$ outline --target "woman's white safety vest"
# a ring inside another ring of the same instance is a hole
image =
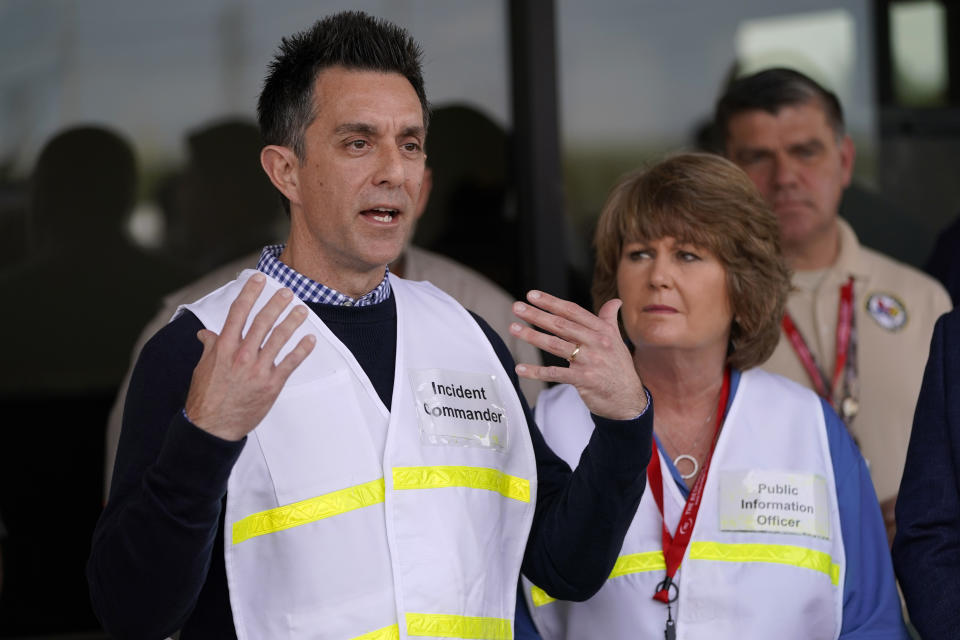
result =
[[[833,471],[821,403],[814,393],[780,377],[756,369],[743,373],[716,446],[691,540],[675,580],[679,586],[678,600],[671,605],[678,640],[768,638],[803,640],[837,638],[841,627],[845,563]],[[666,572],[662,549],[661,516],[648,485],[609,579],[597,594],[584,603],[557,601],[524,578],[524,592],[534,621],[545,640],[593,638],[615,639],[664,638],[667,605],[651,599]],[[575,467],[593,429],[589,413],[572,387],[562,386],[543,392],[538,399],[537,420],[550,447]],[[675,532],[685,501],[661,455],[666,523],[671,534]]]
[[[473,318],[451,298],[428,283],[412,283],[390,276],[397,309],[397,351],[391,412],[387,410],[353,355],[312,312],[279,355],[278,361],[307,333],[317,336],[317,346],[291,376],[268,414],[250,435],[229,477],[225,523],[225,562],[233,616],[238,639],[305,639],[476,638],[506,640],[512,637],[516,584],[537,497],[535,462],[527,425],[517,395],[491,344]],[[236,280],[188,307],[207,328],[220,332],[232,301],[254,271],[246,270]],[[246,325],[281,284],[270,278]]]

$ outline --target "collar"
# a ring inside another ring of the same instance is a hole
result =
[[[285,247],[284,243],[266,246],[262,251],[257,266],[257,270],[275,279],[293,291],[295,295],[303,301],[340,306],[365,306],[377,304],[389,298],[391,294],[391,287],[388,277],[389,269],[385,270],[384,278],[376,288],[358,298],[352,298],[305,276],[280,261],[279,257]]]
[[[830,266],[826,268],[826,275],[817,281],[815,289],[825,286],[833,288],[839,283],[845,282],[852,275],[859,283],[869,278],[869,273],[864,267],[861,260],[862,252],[860,243],[854,231],[847,221],[842,218],[838,217],[837,222],[839,229],[839,251],[835,262]],[[803,290],[810,290],[810,286],[803,286],[804,282],[798,282],[798,278],[794,277],[791,283],[793,287]]]
[[[837,221],[840,231],[840,250],[834,266],[836,270],[842,273],[844,280],[852,275],[858,280],[864,279],[870,275],[862,263],[862,248],[853,229],[845,219],[838,217]]]

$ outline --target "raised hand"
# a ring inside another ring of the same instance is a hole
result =
[[[576,304],[539,291],[530,291],[527,296],[528,304],[517,302],[513,305],[514,314],[523,320],[554,335],[550,335],[518,323],[511,324],[511,332],[532,345],[569,361],[569,367],[541,366],[524,363],[516,366],[518,376],[545,381],[567,383],[576,387],[582,399],[592,413],[610,419],[624,420],[636,417],[646,409],[646,395],[641,381],[634,367],[631,355],[620,334],[616,316],[622,303],[619,299],[609,300],[596,315]]]
[[[185,409],[188,419],[199,428],[226,440],[240,440],[256,427],[272,406],[288,377],[313,349],[316,339],[311,335],[305,336],[278,364],[274,364],[277,355],[307,316],[307,308],[301,305],[295,308],[274,328],[275,323],[293,298],[292,292],[286,288],[278,290],[257,314],[245,336],[241,333],[249,314],[265,285],[265,276],[257,273],[247,281],[231,306],[220,335],[206,329],[199,331],[197,337],[203,344],[203,353],[193,373]]]

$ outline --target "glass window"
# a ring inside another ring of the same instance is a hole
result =
[[[856,57],[855,22],[850,12],[842,9],[820,12],[808,12],[769,18],[748,19],[741,22],[736,34],[736,48],[740,74],[745,75],[770,67],[781,66],[793,68],[806,74],[837,93],[842,104],[849,104],[851,100]]]
[[[134,143],[141,171],[141,193],[150,194],[159,175],[186,161],[185,132],[227,116],[255,117],[255,106],[267,65],[282,37],[303,29],[325,14],[344,9],[364,10],[407,27],[423,46],[427,92],[433,105],[456,101],[473,105],[505,127],[510,123],[506,5],[500,2],[405,0],[344,0],[271,2],[267,0],[171,0],[166,2],[134,3],[111,0],[31,0],[0,3],[0,100],[0,180],[28,176],[41,146],[56,132],[73,124],[96,123],[111,127]],[[156,243],[159,229],[151,209],[143,204],[132,228],[146,243]]]
[[[743,0],[737,3],[690,0],[669,3],[656,0],[558,0],[560,89],[563,157],[567,205],[577,243],[573,255],[585,269],[591,230],[610,186],[621,174],[670,151],[695,147],[725,80],[743,65],[751,66],[773,61],[774,42],[778,51],[777,64],[808,58],[828,71],[827,81],[843,99],[849,127],[858,144],[858,175],[872,175],[874,138],[873,82],[867,0],[787,0],[773,5],[765,0]]]
[[[946,106],[948,87],[947,49],[945,8],[939,1],[903,2],[891,4],[889,8],[890,30],[890,42],[893,70],[893,90],[897,104],[910,107]]]

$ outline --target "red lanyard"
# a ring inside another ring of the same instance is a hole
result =
[[[653,447],[650,461],[647,470],[648,481],[661,515],[662,525],[662,544],[666,567],[666,578],[658,586],[653,598],[668,604],[672,601],[669,594],[669,590],[689,543],[702,499],[704,485],[706,481],[711,460],[722,424],[730,388],[730,370],[726,369],[724,375],[716,416],[716,425],[709,456],[704,463],[702,471],[695,482],[689,495],[677,526],[675,535],[671,535],[667,528],[664,518],[664,498],[663,481],[657,445]]]
[[[842,375],[847,364],[853,320],[853,296],[854,280],[852,276],[841,288],[836,333],[836,351],[834,373],[829,385],[824,373],[817,364],[807,344],[789,314],[785,312],[782,322],[782,327],[815,388],[816,392],[833,406],[833,393]]]

